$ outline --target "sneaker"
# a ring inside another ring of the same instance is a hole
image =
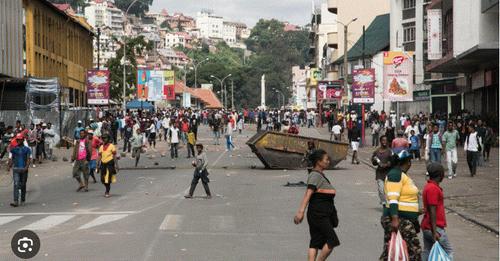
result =
[[[186,199],[190,199],[194,197],[191,195],[186,195],[184,196]]]
[[[105,193],[104,197],[107,198],[111,197],[110,196],[110,194],[109,193]]]
[[[36,165],[34,163],[32,167],[35,168],[36,168]]]
[[[457,175],[456,173],[454,174],[453,175],[454,178],[458,176]]]
[[[18,207],[19,206],[18,203],[14,202],[9,204],[11,205],[9,206],[14,207]]]
[[[452,176],[448,176],[448,180],[449,178],[450,180],[454,177]]]

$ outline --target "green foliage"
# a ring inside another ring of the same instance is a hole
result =
[[[168,21],[164,20],[166,21],[164,21],[160,24],[160,28],[165,28],[170,32],[172,31],[172,27],[171,29],[169,22],[168,24]]]
[[[125,12],[129,7],[133,2],[133,4],[130,8],[128,14],[133,14],[138,17],[142,17],[145,13],[149,11],[149,6],[151,6],[153,1],[154,0],[136,0],[138,1],[132,0],[115,0],[115,5],[124,12]]]
[[[137,64],[136,55],[143,55],[145,51],[149,51],[153,49],[153,45],[152,42],[147,42],[143,36],[130,39],[126,39],[126,57],[127,61],[126,70],[126,83],[130,87],[126,89],[126,96],[134,93],[135,89],[131,86],[135,86],[137,81]],[[109,60],[106,65],[110,72],[110,80],[111,84],[110,93],[111,99],[121,101],[123,93],[123,65],[121,61],[123,57],[123,46],[117,50],[116,57]]]

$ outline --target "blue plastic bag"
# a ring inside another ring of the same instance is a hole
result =
[[[452,260],[446,252],[441,246],[438,241],[436,241],[431,249],[428,261],[452,261]]]

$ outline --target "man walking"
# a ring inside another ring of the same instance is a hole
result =
[[[387,137],[381,135],[380,140],[380,147],[375,150],[372,155],[372,164],[377,167],[376,172],[376,176],[375,174],[380,204],[380,205],[385,206],[386,202],[386,199],[384,191],[384,184],[387,174],[391,168],[391,164],[392,152],[388,145]]]
[[[83,188],[85,192],[88,192],[89,167],[88,163],[91,159],[91,145],[89,141],[86,137],[86,133],[85,130],[81,130],[79,134],[80,139],[76,141],[76,143],[74,147],[72,156],[71,161],[73,164],[73,177],[78,181],[79,185],[77,192],[81,191]]]
[[[458,131],[454,129],[453,123],[448,123],[447,131],[443,134],[442,138],[446,152],[446,156],[448,171],[448,178],[451,179],[456,176],[456,172],[458,159],[457,150],[457,144],[459,141],[459,135]]]
[[[438,125],[434,125],[433,128],[433,132],[429,135],[430,149],[430,161],[433,162],[441,163],[442,147],[443,143],[442,139],[442,135],[439,131],[439,129]]]
[[[197,144],[196,147],[198,154],[195,161],[192,162],[193,167],[195,167],[194,175],[192,180],[190,189],[189,194],[184,197],[187,198],[192,198],[196,187],[200,179],[202,180],[202,183],[206,193],[206,198],[209,199],[211,198],[211,194],[210,189],[208,185],[209,181],[208,176],[209,174],[207,170],[208,163],[206,154],[203,150],[203,144]]]
[[[447,236],[445,229],[447,225],[445,214],[443,189],[439,185],[442,181],[444,177],[444,169],[441,164],[433,162],[427,166],[427,172],[429,176],[429,179],[423,190],[422,195],[424,210],[424,216],[422,220],[421,226],[423,233],[424,248],[422,254],[422,260],[428,260],[430,252],[435,242],[438,241],[441,246],[453,261],[453,250]]]
[[[359,143],[361,139],[361,133],[358,127],[357,128],[357,124],[353,124],[353,126],[348,132],[349,139],[353,152],[351,164],[359,164],[358,155],[357,155],[359,147]]]
[[[470,171],[471,177],[475,176],[478,162],[479,155],[481,150],[480,139],[479,135],[476,131],[475,126],[471,124],[470,126],[469,124],[469,134],[466,138],[466,140],[464,146],[464,150],[466,153],[468,166]]]
[[[178,151],[179,137],[179,133],[180,131],[177,125],[177,123],[174,123],[169,130],[169,139],[170,145],[171,159],[178,158]]]
[[[379,144],[379,137],[380,125],[378,121],[379,120],[374,120],[372,124],[371,125],[372,143],[372,147],[377,147]]]
[[[22,206],[25,202],[26,186],[28,175],[28,170],[32,153],[30,148],[24,145],[24,136],[21,134],[16,134],[16,146],[10,150],[9,156],[8,171],[12,168],[13,172],[13,195],[14,201],[10,205],[13,207],[17,207],[21,204]]]

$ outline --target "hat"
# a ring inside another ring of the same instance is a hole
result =
[[[47,125],[48,124],[44,123],[43,122],[42,127],[47,127]]]
[[[16,136],[16,139],[24,139],[24,136],[20,133],[19,132]]]
[[[95,132],[91,129],[90,128],[87,132],[88,134],[93,135],[94,133]]]
[[[77,123],[81,124],[83,122],[80,120],[78,120]]]
[[[433,162],[427,165],[427,174],[430,178],[434,178],[438,177],[444,173],[444,168],[441,164],[436,162]]]

